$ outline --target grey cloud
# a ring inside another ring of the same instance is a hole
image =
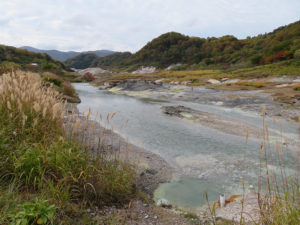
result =
[[[212,36],[218,37],[229,34],[233,35],[239,38],[244,38],[249,35],[254,36],[260,33],[271,31],[280,26],[299,20],[300,0],[289,0],[285,1],[279,0],[201,0],[191,0],[187,1],[179,0],[111,0],[107,1],[91,0],[87,1],[79,0],[54,0],[42,3],[35,0],[20,1],[12,0],[7,4],[0,3],[0,15],[6,16],[0,19],[0,25],[2,29],[1,42],[8,45],[18,46],[27,45],[42,48],[56,48],[60,50],[73,50],[80,51],[85,50],[108,49],[119,51],[137,51],[149,41],[162,34],[171,31],[176,31],[191,36],[207,37]]]

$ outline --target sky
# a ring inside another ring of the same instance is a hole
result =
[[[248,36],[256,36],[261,33],[270,32],[277,28],[300,20],[300,0],[46,0],[0,0],[0,44],[18,47],[27,46],[48,50],[54,49],[62,51],[82,51],[106,49],[116,51],[129,51],[133,53],[139,50],[150,41],[164,33],[173,31],[191,36],[204,37],[220,37],[226,35],[233,35],[240,39],[244,39]]]

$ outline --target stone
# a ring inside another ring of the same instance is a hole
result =
[[[157,84],[164,82],[162,81],[167,80],[167,79],[162,78],[164,79],[160,79],[153,82]]]
[[[190,81],[184,81],[180,83],[183,85],[187,85],[193,83]]]
[[[171,206],[170,202],[168,200],[164,199],[159,199],[157,202],[157,206]]]
[[[207,82],[211,84],[220,84],[221,82],[217,80],[213,79],[209,79]]]

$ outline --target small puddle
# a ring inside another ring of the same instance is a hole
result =
[[[214,185],[209,186],[205,180],[196,179],[190,178],[182,178],[182,179],[168,183],[161,184],[155,192],[154,195],[154,200],[157,202],[160,198],[166,199],[174,206],[176,206],[180,208],[189,210],[194,211],[199,211],[205,209],[207,206],[207,201],[204,194],[204,190],[208,190],[208,202],[217,202],[220,194],[220,190]]]
[[[185,117],[190,118],[192,117],[192,114],[182,112],[181,114],[180,112],[181,115]]]

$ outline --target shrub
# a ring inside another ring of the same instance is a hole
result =
[[[70,83],[68,82],[64,82],[63,87],[63,94],[70,96],[74,96],[75,94],[75,90],[74,86]]]
[[[45,82],[49,82],[54,84],[58,86],[60,86],[63,82],[63,80],[62,80],[58,77],[54,75],[47,75],[43,77],[43,81]]]
[[[55,70],[59,70],[60,68],[55,65],[51,63],[47,63],[43,64],[43,71]]]
[[[251,63],[254,64],[259,64],[262,58],[262,56],[257,54],[257,55],[252,56],[250,59]]]
[[[299,59],[300,59],[300,49],[298,50],[294,53],[294,58]]]
[[[92,76],[94,75],[93,74],[89,72],[87,72],[84,74],[84,78],[88,80],[93,80],[96,78]]]

